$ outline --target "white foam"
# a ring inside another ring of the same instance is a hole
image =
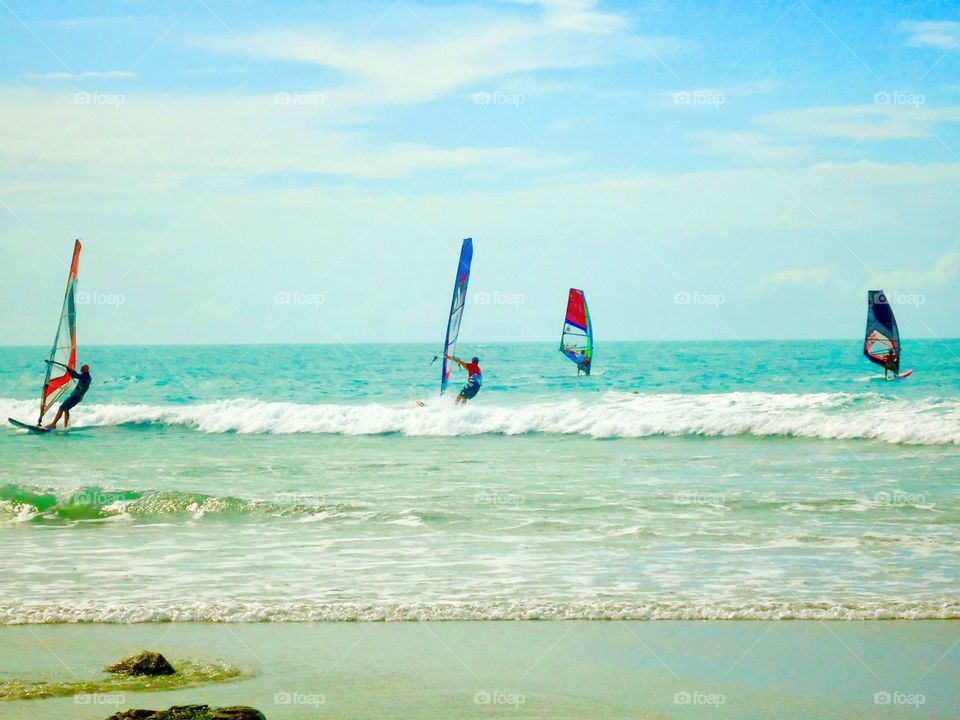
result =
[[[954,600],[912,602],[892,600],[854,603],[726,602],[707,603],[667,602],[628,603],[624,602],[574,602],[436,603],[397,604],[319,603],[200,602],[160,603],[154,605],[85,603],[35,606],[0,606],[0,625],[81,623],[107,623],[128,624],[162,622],[347,622],[557,620],[781,620],[796,619],[821,620],[960,619],[960,603]]]
[[[827,439],[874,439],[891,443],[924,444],[960,444],[960,399],[901,400],[872,394],[852,395],[841,393],[792,394],[749,392],[691,395],[667,394],[636,395],[610,392],[591,402],[568,400],[497,406],[488,400],[457,408],[448,402],[437,402],[426,408],[380,404],[301,404],[242,399],[183,405],[84,405],[74,414],[73,427],[155,424],[186,427],[205,433],[320,433],[350,435],[402,434],[409,436],[463,436],[489,434],[553,433],[602,438],[633,438],[659,435],[754,436],[792,436]],[[32,401],[0,400],[0,414],[27,418],[34,409]]]

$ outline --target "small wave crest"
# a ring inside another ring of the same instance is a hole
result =
[[[113,490],[96,487],[79,488],[65,493],[22,485],[9,484],[0,486],[0,522],[71,522],[92,520],[183,519],[187,520],[280,517],[299,517],[323,516],[338,512],[349,512],[350,508],[326,505],[321,497],[290,493],[279,493],[270,500],[252,500],[235,497],[176,491],[155,491]]]

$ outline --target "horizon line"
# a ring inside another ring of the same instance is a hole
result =
[[[391,341],[387,342],[373,341],[286,341],[284,342],[198,342],[122,343],[90,343],[83,346],[100,348],[119,347],[212,347],[225,346],[248,347],[294,346],[392,345],[420,345],[431,346],[443,344],[430,341]],[[726,342],[739,343],[768,342],[828,342],[845,341],[861,343],[861,339],[854,337],[831,337],[757,338],[739,339],[723,338],[701,339],[614,339],[603,341],[600,345],[607,343],[646,343],[651,344],[682,343],[722,343]],[[476,340],[466,344],[482,345],[501,344],[555,344],[555,341],[539,340]],[[960,340],[960,336],[954,337],[943,337],[928,335],[911,337],[910,340],[918,340],[953,341]],[[11,348],[45,348],[46,344],[0,344],[0,349]]]

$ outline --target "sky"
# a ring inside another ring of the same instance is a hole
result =
[[[82,237],[78,331],[80,344],[402,342],[442,342],[462,237],[474,237],[474,265],[460,342],[558,341],[568,287],[585,289],[598,340],[742,340],[772,338],[856,338],[863,335],[867,288],[886,289],[905,337],[960,337],[960,6],[939,2],[593,2],[589,0],[319,3],[194,0],[170,2],[0,2],[0,344],[47,345],[55,331],[73,240]]]

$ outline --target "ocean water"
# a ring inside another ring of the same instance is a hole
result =
[[[594,376],[577,378],[573,366],[550,344],[461,345],[461,355],[479,354],[486,382],[478,398],[463,409],[438,396],[439,364],[430,364],[436,348],[423,345],[127,347],[81,348],[95,380],[68,433],[32,436],[5,426],[0,434],[0,623],[565,618],[960,618],[960,341],[913,341],[904,346],[904,365],[916,371],[907,381],[886,381],[860,354],[856,339],[848,342],[610,343],[598,346]],[[44,348],[0,348],[0,415],[34,421]]]

